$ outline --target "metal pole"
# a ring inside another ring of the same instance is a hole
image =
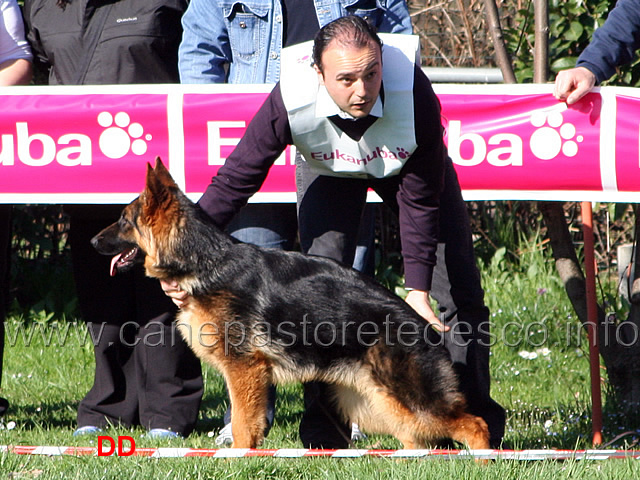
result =
[[[589,347],[590,380],[592,404],[592,439],[593,445],[602,445],[602,408],[600,374],[600,360],[598,342],[598,317],[595,276],[596,270],[594,248],[592,208],[590,202],[582,202],[581,207],[583,223],[586,284],[587,318],[587,327]],[[535,0],[534,6],[535,24],[534,77],[534,83],[546,83],[548,75],[548,0]]]
[[[594,446],[602,444],[602,408],[600,374],[600,361],[598,341],[598,319],[595,276],[596,272],[593,231],[593,223],[591,202],[582,202],[581,206],[584,240],[584,248],[586,284],[587,318],[587,327],[589,346],[589,356],[592,405],[592,430]]]
[[[502,72],[497,68],[490,68],[434,67],[422,67],[422,69],[432,83],[466,83],[477,84],[504,83]]]

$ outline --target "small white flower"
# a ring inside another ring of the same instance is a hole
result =
[[[207,433],[207,435],[210,439],[211,438],[215,435],[213,431],[211,431]]]
[[[14,421],[9,421],[6,426],[7,430],[11,430],[15,429],[16,425],[16,422]]]
[[[544,423],[544,428],[548,430],[549,429],[552,427],[554,421],[548,420]]]
[[[534,352],[529,352],[524,350],[519,352],[519,356],[524,359],[531,360],[535,359],[538,357],[538,353]]]

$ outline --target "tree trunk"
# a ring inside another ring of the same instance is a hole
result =
[[[548,46],[549,27],[548,6],[548,0],[536,0],[534,6],[535,28],[534,59],[534,83],[546,83],[549,75]]]
[[[602,307],[598,305],[598,320],[599,350],[607,370],[611,393],[616,398],[616,409],[635,413],[640,405],[640,268],[635,268],[631,296],[632,304],[628,318],[620,321],[606,315]],[[538,208],[543,216],[557,271],[565,287],[569,299],[583,327],[587,326],[586,289],[585,277],[569,232],[562,202],[537,202]],[[535,5],[536,40],[534,64],[534,81],[538,83],[546,83],[548,75],[548,7],[547,0],[536,0]],[[501,68],[506,83],[517,83],[504,43],[495,0],[485,0],[485,9],[488,25],[494,45],[497,65]],[[640,266],[640,246],[636,240],[634,265]],[[636,209],[636,232],[640,231],[640,205]]]
[[[572,305],[580,320],[584,325],[587,321],[586,296],[586,289],[585,278],[574,247],[569,231],[562,202],[538,202],[538,209],[542,214],[547,229],[547,233],[558,273],[564,285]],[[598,317],[604,319],[604,312],[599,309]]]
[[[616,407],[628,413],[636,413],[640,403],[640,284],[640,269],[634,268],[633,284],[630,295],[631,303],[630,311],[626,320],[617,323],[612,319],[607,321],[602,329],[606,336],[601,338],[601,353],[606,365],[610,383],[617,401]],[[640,227],[640,206],[636,206],[635,213],[635,231],[638,232]],[[638,265],[640,261],[637,239],[635,243],[634,265]]]
[[[610,393],[614,396],[617,409],[628,412],[636,412],[640,402],[640,302],[631,306],[629,317],[621,323],[611,316],[607,316],[604,310],[598,305],[598,320],[599,350],[605,364],[611,389]],[[567,292],[570,301],[583,326],[587,325],[586,296],[586,287],[584,275],[570,236],[562,202],[539,202],[538,207],[542,214],[547,228],[556,268]],[[636,246],[634,262],[640,262],[640,252]],[[640,227],[638,214],[636,210],[636,230]]]
[[[510,84],[517,83],[513,68],[504,41],[501,28],[497,6],[494,0],[485,0],[485,12],[487,23],[494,46],[496,61],[502,73],[505,82]]]

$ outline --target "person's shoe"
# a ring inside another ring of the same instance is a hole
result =
[[[367,439],[367,435],[362,432],[359,428],[358,424],[354,423],[352,423],[351,436],[351,440],[352,442],[356,442]]]
[[[219,446],[229,446],[233,443],[233,439],[231,423],[228,423],[221,429],[218,435],[215,439],[215,444]]]
[[[158,439],[167,439],[178,438],[182,436],[177,433],[167,429],[158,428],[154,428],[149,430],[145,436],[145,438]]]
[[[5,414],[9,407],[9,402],[4,398],[0,397],[0,416],[1,416]]]
[[[78,436],[91,435],[95,435],[102,432],[102,429],[96,426],[95,426],[87,425],[89,426],[85,426],[77,428],[73,433],[74,437]]]

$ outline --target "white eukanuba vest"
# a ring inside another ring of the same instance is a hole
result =
[[[363,178],[380,178],[397,175],[405,163],[417,147],[415,135],[413,89],[415,62],[419,47],[419,38],[413,35],[380,34],[383,44],[383,87],[384,91],[383,114],[366,131],[359,141],[353,140],[325,117],[316,115],[316,105],[320,89],[327,89],[318,83],[317,73],[311,64],[313,42],[307,42],[282,49],[282,72],[280,86],[285,107],[287,111],[294,144],[305,160],[316,173],[324,175]]]

